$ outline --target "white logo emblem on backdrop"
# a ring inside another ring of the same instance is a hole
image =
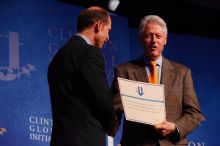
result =
[[[35,70],[35,66],[31,64],[28,63],[27,65],[21,67],[20,65],[19,58],[20,46],[24,45],[23,44],[19,42],[19,33],[11,31],[10,30],[8,36],[6,35],[0,34],[0,39],[2,38],[6,38],[8,41],[8,64],[9,62],[8,66],[1,66],[0,64],[0,80],[9,81],[11,81],[17,78],[20,78],[22,74],[23,75],[30,75],[30,72]],[[1,48],[1,43],[0,46],[0,50],[6,48]]]

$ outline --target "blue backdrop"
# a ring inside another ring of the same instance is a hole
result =
[[[75,33],[76,19],[79,12],[82,8],[50,0],[27,1],[23,0],[18,1],[14,0],[1,0],[0,5],[0,128],[5,129],[0,135],[0,146],[49,146],[52,123],[50,101],[47,80],[47,68],[51,59],[58,49]],[[212,146],[220,143],[218,136],[220,129],[218,125],[220,121],[217,111],[220,106],[219,99],[218,85],[220,69],[218,53],[219,53],[220,40],[179,34],[169,34],[168,38],[168,42],[164,53],[166,57],[184,64],[191,68],[198,97],[202,110],[207,119],[193,132],[189,136],[190,141],[189,146]],[[106,71],[110,84],[113,77],[113,67],[120,63],[137,57],[143,53],[138,41],[137,29],[128,28],[128,23],[127,18],[122,17],[112,14],[113,24],[109,43],[105,45],[103,51],[106,63]],[[114,140],[115,146],[118,144],[121,136],[121,128]],[[214,68],[214,72],[210,72],[210,67]]]

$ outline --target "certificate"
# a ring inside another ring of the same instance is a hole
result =
[[[157,124],[165,120],[165,114],[166,116],[165,110],[164,89],[164,85],[147,83],[135,81],[122,78],[117,78],[118,80],[121,98],[122,98],[122,102],[126,120],[142,123],[153,125]]]

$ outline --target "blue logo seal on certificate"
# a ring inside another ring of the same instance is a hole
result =
[[[139,86],[138,86],[136,90],[137,93],[141,96],[145,95],[144,94],[143,87]]]

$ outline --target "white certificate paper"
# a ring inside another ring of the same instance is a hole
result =
[[[147,83],[130,80],[122,78],[117,78],[118,80],[120,92],[126,120],[142,123],[153,125],[157,124],[165,120],[165,114],[166,116],[165,110],[164,89],[164,85]]]

